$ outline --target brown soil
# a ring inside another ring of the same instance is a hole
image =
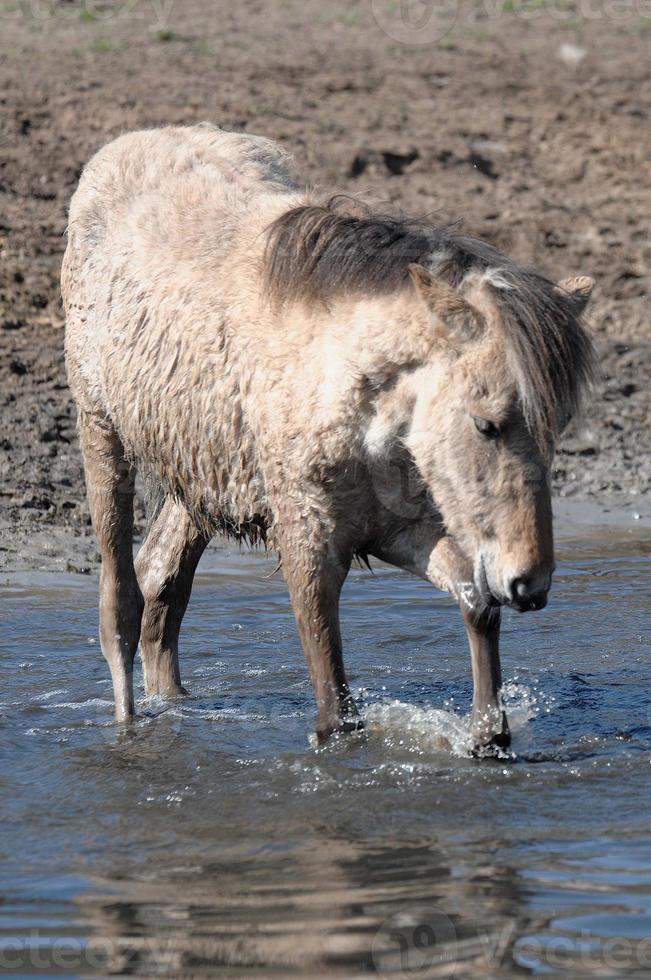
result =
[[[149,2],[80,3],[21,0],[15,4],[0,3],[0,400],[0,521],[7,532],[58,524],[84,530],[89,523],[75,429],[75,408],[66,384],[62,353],[63,329],[58,283],[68,203],[83,164],[100,145],[128,128],[206,120],[283,140],[311,184],[399,206],[408,212],[463,219],[465,227],[524,261],[536,263],[558,277],[590,273],[598,283],[591,316],[604,374],[581,435],[569,432],[556,458],[555,485],[560,495],[639,497],[651,491],[651,332],[648,319],[651,193],[651,14],[644,5],[590,4],[591,19],[582,20],[571,0],[544,9],[541,2],[442,0],[439,17],[398,41],[406,28],[396,20],[399,5],[381,1],[321,3],[317,0]],[[155,13],[172,8],[166,20]]]

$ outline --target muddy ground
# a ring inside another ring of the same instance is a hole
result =
[[[651,485],[649,273],[651,204],[651,7],[642,0],[557,0],[551,5],[542,0],[442,0],[413,9],[383,0],[351,3],[288,0],[224,2],[130,0],[78,3],[41,0],[0,0],[0,498],[1,562],[8,563],[38,539],[75,567],[93,562],[72,398],[67,388],[63,360],[63,324],[58,285],[68,203],[85,160],[106,141],[128,128],[206,120],[281,140],[292,150],[308,182],[326,191],[337,190],[442,219],[461,218],[469,231],[488,239],[523,262],[535,262],[556,276],[591,274],[598,283],[590,318],[601,359],[601,378],[582,432],[568,432],[557,456],[554,480],[557,495],[618,501],[631,515],[649,505]]]

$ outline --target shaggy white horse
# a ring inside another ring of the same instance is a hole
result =
[[[179,695],[178,636],[198,559],[216,530],[267,542],[279,551],[315,691],[318,737],[359,726],[343,667],[338,615],[339,594],[353,557],[374,555],[417,574],[456,596],[468,631],[474,677],[473,730],[479,746],[508,744],[508,725],[500,702],[499,607],[538,608],[545,604],[553,567],[549,472],[555,440],[577,406],[592,365],[592,348],[579,320],[593,284],[587,277],[555,284],[478,240],[418,222],[356,210],[339,202],[315,203],[299,188],[286,153],[269,140],[203,126],[126,134],[100,151],[86,167],[71,207],[62,285],[67,318],[66,353],[70,385],[76,398],[91,514],[102,555],[100,618],[101,647],[112,671],[118,720],[133,715],[132,663],[140,639],[147,692]],[[133,494],[135,469],[162,488],[165,501],[134,565],[132,554]]]

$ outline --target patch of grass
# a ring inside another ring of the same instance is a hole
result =
[[[579,28],[583,25],[584,21],[579,17],[572,16],[562,20],[558,22],[558,28],[563,30],[564,29],[575,29]]]
[[[114,49],[114,45],[110,39],[106,38],[98,38],[93,42],[91,46],[94,51],[101,52],[106,52],[110,51]]]
[[[89,22],[93,23],[97,22],[97,16],[91,11],[84,7],[79,13],[79,19],[84,22]]]
[[[501,0],[501,4],[496,3],[495,6],[501,13],[517,13],[526,14],[536,10],[542,10],[549,6],[555,9],[570,9],[574,6],[572,0],[541,0]]]
[[[360,18],[359,15],[359,10],[351,6],[348,10],[344,12],[341,18],[341,22],[346,26],[353,26],[359,23]]]
[[[194,54],[200,56],[214,56],[216,53],[212,45],[205,39],[200,39],[193,42],[191,46],[191,49]]]
[[[160,43],[168,43],[181,39],[173,30],[169,29],[163,29],[156,32],[155,39]]]
[[[468,39],[475,41],[485,41],[490,38],[490,34],[481,27],[468,27],[463,32],[463,36]]]

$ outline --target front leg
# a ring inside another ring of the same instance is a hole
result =
[[[350,691],[344,670],[338,608],[340,593],[350,566],[350,557],[339,552],[332,542],[315,545],[315,537],[295,528],[282,534],[280,540],[281,562],[317,702],[316,734],[319,743],[324,743],[331,734],[361,730],[364,726],[357,716],[357,709]]]
[[[499,651],[500,609],[487,604],[486,599],[475,584],[472,565],[453,539],[443,533],[440,522],[423,520],[410,525],[384,539],[369,551],[383,560],[413,573],[454,596],[458,603],[466,627],[471,655],[473,679],[473,703],[471,727],[477,753],[482,754],[494,747],[505,748],[511,743],[508,723],[500,701],[501,675]]]
[[[510,745],[510,732],[506,715],[501,704],[501,669],[499,653],[499,640],[501,613],[498,607],[487,608],[477,611],[460,607],[467,632],[471,654],[473,681],[473,704],[471,720],[471,729],[478,755],[492,748],[504,749]]]

